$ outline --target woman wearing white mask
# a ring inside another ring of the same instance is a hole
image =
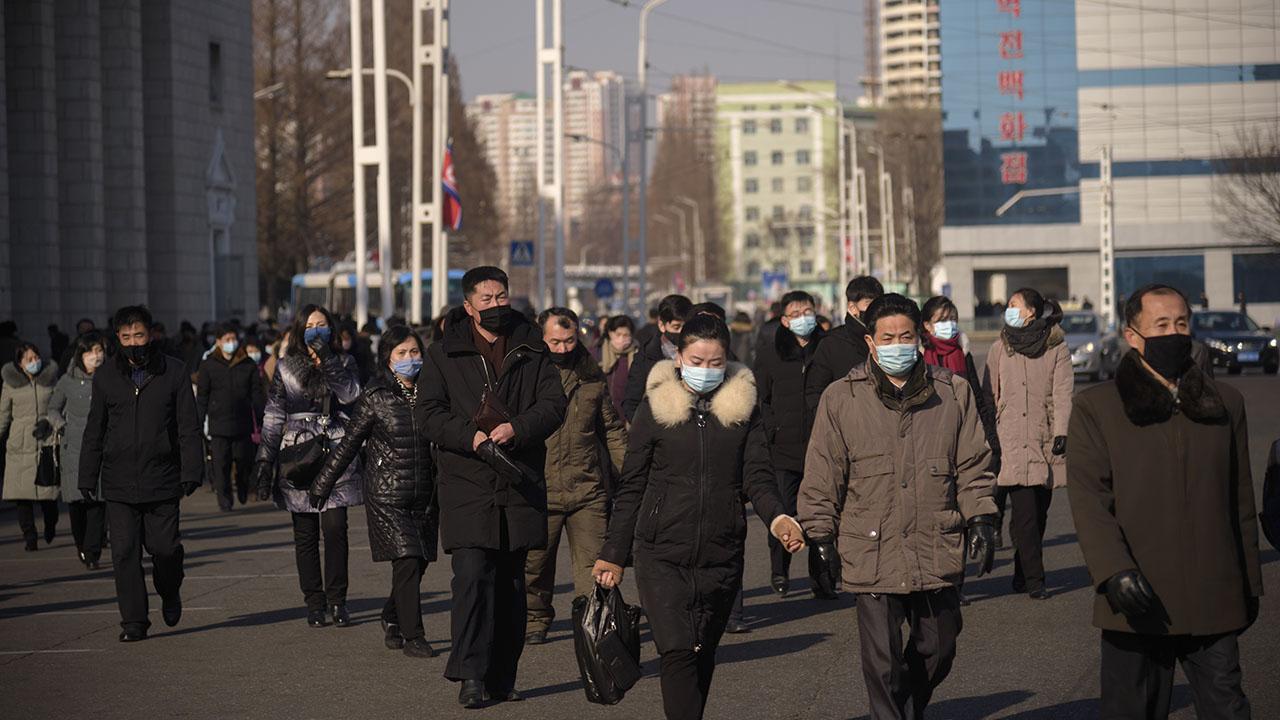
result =
[[[39,503],[43,513],[45,543],[51,543],[56,533],[59,488],[55,469],[52,476],[41,472],[42,456],[51,450],[55,443],[52,426],[47,417],[48,403],[58,376],[58,363],[44,361],[35,345],[24,342],[18,346],[12,363],[6,363],[0,370],[4,388],[0,393],[0,438],[8,431],[3,489],[3,499],[15,502],[27,552],[36,550],[38,537],[34,518],[35,504]],[[43,464],[49,470],[52,457]]]
[[[775,480],[753,375],[744,365],[728,362],[729,331],[714,315],[695,315],[682,327],[674,360],[658,362],[647,377],[646,394],[635,415],[607,539],[592,573],[603,587],[616,586],[634,552],[638,588],[661,660],[661,685],[667,719],[702,718],[715,665],[715,655],[742,581],[744,543],[747,532],[743,495],[750,497],[755,511],[790,553],[804,546],[800,527],[785,513]]]
[[[1023,288],[1012,294],[1005,315],[1005,328],[988,353],[984,375],[984,391],[991,396],[995,409],[1000,451],[997,503],[1003,515],[1004,495],[1013,503],[1009,530],[1015,549],[1014,592],[1027,592],[1033,600],[1048,598],[1042,555],[1042,542],[1053,489],[1066,486],[1065,459],[1068,423],[1071,412],[1074,376],[1063,331],[1058,326],[1062,313],[1033,289]]]
[[[94,330],[77,337],[70,356],[72,365],[55,386],[49,402],[48,419],[57,435],[60,452],[61,486],[62,499],[68,506],[73,536],[80,561],[90,570],[98,569],[106,534],[105,509],[100,482],[92,498],[84,497],[78,487],[78,476],[80,451],[91,403],[93,378],[105,358],[105,342],[102,335]]]

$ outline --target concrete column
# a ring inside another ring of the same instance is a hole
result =
[[[0,319],[11,317],[13,300],[11,291],[12,283],[10,268],[9,194],[8,185],[8,127],[5,73],[6,66],[5,21],[5,4],[0,2]]]
[[[144,165],[142,39],[141,0],[102,0],[99,19],[100,37],[103,205],[111,210],[103,218],[106,242],[105,272],[106,286],[104,308],[95,314],[96,318],[121,306],[143,302],[148,296],[147,270],[145,170]]]
[[[181,202],[193,202],[202,198],[203,186],[191,182],[183,183],[177,169],[180,163],[192,163],[198,146],[194,132],[185,138],[189,144],[179,147],[175,137],[176,125],[174,74],[177,59],[172,15],[175,10],[170,3],[157,0],[142,0],[140,17],[142,30],[142,87],[143,147],[145,174],[145,268],[148,297],[165,300],[165,307],[154,308],[156,317],[170,325],[186,310],[183,284],[186,279],[178,276],[177,243],[207,242],[207,236],[182,235]],[[205,282],[192,289],[208,297]],[[202,83],[192,91],[205,91]]]

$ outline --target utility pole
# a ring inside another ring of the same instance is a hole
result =
[[[378,149],[377,202],[377,216],[381,300],[380,316],[384,319],[394,314],[393,252],[391,238],[391,222],[388,135],[388,106],[385,25],[385,0],[373,0],[373,47],[375,79],[374,95],[375,105],[375,141]]]
[[[1115,322],[1116,314],[1114,243],[1114,201],[1112,177],[1112,159],[1111,146],[1105,144],[1101,150],[1100,173],[1101,186],[1100,231],[1099,245],[1101,292],[1101,311],[1104,323],[1109,327]]]
[[[837,163],[838,179],[837,186],[838,200],[837,204],[839,241],[839,266],[837,295],[843,292],[849,280],[850,263],[849,208],[849,192],[850,186],[846,161],[846,153],[851,144],[850,137],[852,133],[844,116],[842,107],[837,107]]]
[[[423,323],[422,290],[423,246],[423,225],[431,225],[432,292],[429,313],[432,317],[447,305],[448,277],[448,247],[443,225],[443,193],[440,185],[443,168],[443,155],[448,135],[448,85],[447,62],[448,32],[448,0],[413,0],[413,77],[411,85],[413,99],[412,266],[410,318],[414,325]],[[430,73],[432,118],[430,141],[432,162],[430,178],[423,179],[424,130],[422,93],[426,73]],[[430,42],[424,41],[423,14],[431,11],[432,30]],[[423,202],[424,185],[431,188],[431,201]]]
[[[362,0],[351,0],[350,7],[353,168],[354,234],[356,273],[355,302],[355,319],[361,327],[368,321],[368,298],[365,171],[369,166],[377,169],[376,204],[382,308],[384,318],[392,308],[390,213],[389,184],[389,163],[387,145],[387,110],[384,0],[373,0],[373,18],[375,118],[375,137],[373,146],[365,143],[362,33],[363,29]]]
[[[562,0],[536,0],[537,117],[536,127],[537,139],[538,231],[536,247],[538,282],[538,304],[544,306],[547,301],[546,283],[545,220],[547,199],[552,203],[555,249],[555,304],[563,307],[565,300],[563,211],[563,81]],[[554,106],[551,130],[547,128],[547,111],[548,81],[553,86]],[[551,137],[552,173],[549,182],[547,177],[548,133]],[[551,37],[547,33],[547,3],[551,6]]]
[[[909,266],[907,272],[909,284],[913,282],[917,284],[916,290],[921,291],[916,273],[916,234],[913,187],[907,186],[902,189],[902,200],[904,211],[904,242],[907,254]]]
[[[858,235],[857,242],[858,274],[869,275],[871,271],[870,262],[871,251],[867,192],[865,171],[858,165],[856,135],[853,142],[854,155],[854,203],[855,223]]]
[[[622,313],[632,315],[631,284],[631,268],[632,246],[630,228],[629,202],[630,198],[629,181],[632,162],[632,150],[635,143],[644,142],[645,134],[643,107],[639,100],[639,96],[633,93],[627,93],[624,80],[624,136],[622,165],[624,194],[623,199],[623,227],[622,290],[623,296]],[[640,186],[644,185],[644,173],[640,172]],[[633,119],[633,115],[641,118],[638,123]],[[641,301],[642,314],[645,304]]]
[[[638,163],[640,176],[638,192],[638,203],[639,229],[638,234],[639,256],[639,291],[641,307],[648,308],[647,291],[647,204],[646,200],[647,178],[648,107],[647,98],[647,34],[649,13],[668,0],[648,0],[640,11],[637,74],[639,88],[640,138]]]
[[[884,170],[884,150],[882,146],[879,151],[881,236],[882,252],[882,260],[885,270],[885,280],[891,282],[896,281],[896,251],[894,237],[894,218],[892,180],[890,175]]]

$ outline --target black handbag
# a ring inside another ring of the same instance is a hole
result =
[[[309,490],[322,469],[332,447],[327,432],[327,427],[330,421],[330,396],[325,397],[322,415],[316,421],[319,431],[307,429],[301,431],[296,435],[294,444],[280,450],[278,454],[279,470],[280,477],[293,488],[299,490]],[[307,439],[299,439],[305,434]]]
[[[53,446],[44,446],[40,448],[35,484],[39,487],[57,487],[60,483],[58,463],[55,457],[55,450]]]
[[[591,593],[573,599],[572,617],[575,652],[585,693],[589,702],[607,705],[617,705],[641,677],[640,654],[640,628],[641,608],[626,604],[617,586],[607,590],[597,584]]]

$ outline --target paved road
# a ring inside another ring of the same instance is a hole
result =
[[[389,581],[389,565],[369,562],[363,513],[352,514],[351,629],[308,629],[295,579],[288,515],[257,504],[235,514],[218,514],[212,496],[203,490],[184,504],[183,532],[188,561],[183,624],[172,630],[162,627],[153,597],[154,634],[145,644],[119,645],[116,609],[109,571],[86,572],[76,561],[68,532],[34,554],[23,553],[12,508],[0,514],[0,718],[448,718],[465,716],[456,704],[456,686],[441,679],[445,659],[413,660],[383,648],[377,618]],[[1045,551],[1053,599],[1036,603],[1008,591],[1013,553],[1001,550],[994,575],[966,586],[975,603],[966,611],[957,664],[928,713],[928,718],[1096,718],[1098,635],[1089,625],[1091,590],[1074,537],[1066,494],[1059,492],[1051,511]],[[763,527],[753,523],[746,580],[748,613],[755,618],[752,634],[726,638],[707,716],[717,720],[792,718],[846,720],[865,717],[866,702],[858,664],[854,613],[850,598],[820,605],[798,592],[782,600],[770,596]],[[472,717],[638,720],[662,716],[653,645],[645,645],[646,677],[619,707],[603,708],[587,704],[580,688],[566,620],[556,620],[550,644],[526,650],[520,682],[528,701],[465,714]],[[1266,551],[1264,572],[1271,592],[1258,623],[1242,640],[1246,686],[1257,718],[1280,718],[1280,689],[1268,672],[1280,667],[1280,564],[1275,551]],[[1275,378],[1253,375],[1229,379],[1248,397],[1255,476],[1259,486],[1266,447],[1280,432],[1280,386]],[[448,568],[440,563],[429,568],[423,586],[428,639],[441,649],[448,648]],[[1179,674],[1175,718],[1194,718],[1184,678]],[[569,577],[562,569],[557,607],[567,617]],[[635,598],[630,578],[623,591]]]

